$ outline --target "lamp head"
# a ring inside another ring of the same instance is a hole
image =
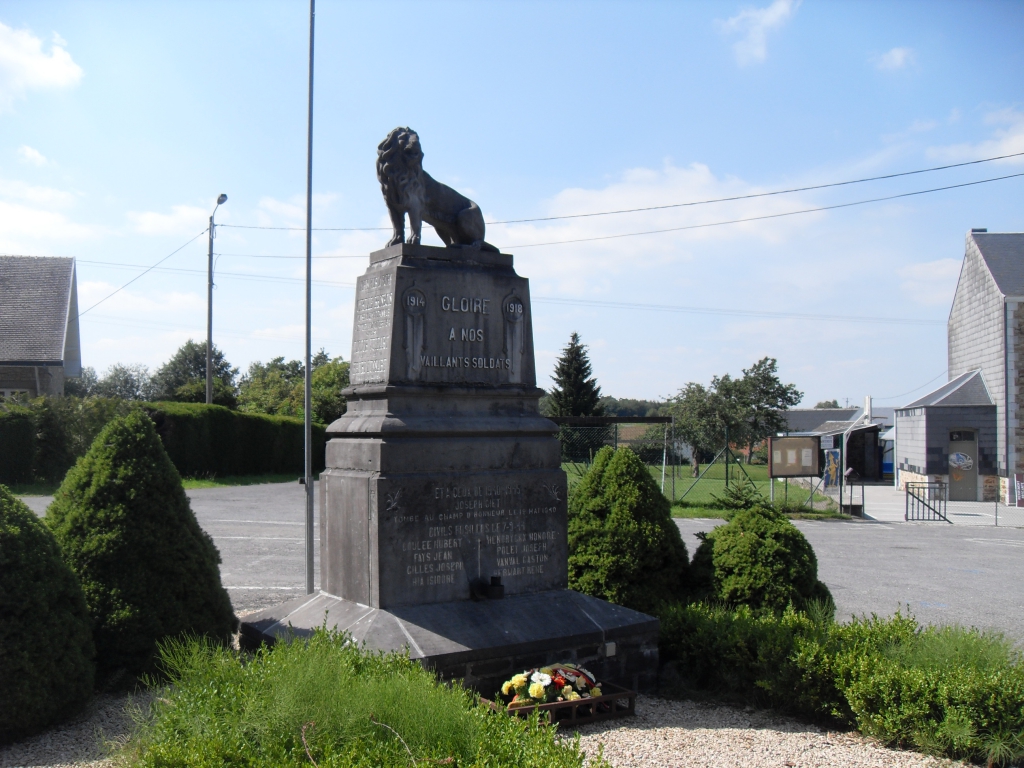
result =
[[[217,205],[221,205],[225,203],[227,200],[227,195],[222,193],[223,194],[220,194],[217,200]]]

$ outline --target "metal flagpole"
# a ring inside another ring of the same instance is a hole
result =
[[[315,11],[315,0],[310,0],[309,74],[308,79],[307,193],[306,210],[306,268],[304,402],[304,454],[305,516],[306,592],[311,595],[314,590],[314,484],[312,460],[311,366],[311,247],[313,118],[314,31]]]

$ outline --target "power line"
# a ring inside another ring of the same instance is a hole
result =
[[[753,217],[639,232],[527,244],[503,246],[509,250],[516,249],[606,240],[706,228],[786,217],[808,213],[832,210],[897,199],[977,185],[1024,176],[1024,172],[1004,176],[888,196],[845,203]]]
[[[618,302],[594,300],[581,300],[542,296],[534,296],[533,301],[561,305],[574,305],[617,309],[661,311],[692,314],[702,314],[779,319],[790,319],[811,320],[821,322],[834,322],[911,325],[943,325],[944,321],[909,318],[837,315],[785,312],[778,312],[707,307]]]
[[[146,274],[193,242],[207,232],[208,228],[202,231],[184,244],[124,284],[108,295],[85,310],[79,313],[79,317],[84,315],[116,294]]]
[[[751,194],[637,208],[546,217],[530,218],[486,222],[488,226],[532,222],[561,220],[642,212],[703,205],[751,199],[838,187],[921,174],[980,164],[1017,157],[1024,156],[1024,152],[1019,152],[964,162],[877,176]],[[306,231],[306,227],[283,227],[227,224],[221,224],[217,226],[247,229],[291,231]],[[364,227],[362,228],[313,228],[314,231],[390,231],[391,227]]]
[[[173,331],[181,331],[183,326],[173,324],[148,321],[141,321],[134,318],[128,320],[111,315],[94,314],[88,319],[90,323],[118,327],[133,327],[138,326]],[[248,339],[263,339],[301,343],[302,338],[262,334],[254,337],[252,331],[242,331],[235,329],[218,331],[219,335]],[[329,339],[325,336],[316,336],[319,343],[330,343],[337,340],[336,338]]]
[[[758,198],[851,185],[874,181],[890,179],[995,161],[1024,155],[1024,151],[1023,152],[948,165],[852,180],[794,188],[698,201],[592,213],[586,213],[547,217],[487,222],[489,224],[505,224],[560,220],[622,214],[686,207]]]
[[[888,400],[900,398],[918,391],[927,386],[946,374],[946,369],[939,374],[925,383],[913,389],[898,395],[878,398],[873,398],[876,400]]]
[[[305,255],[276,255],[254,254],[224,253],[214,253],[218,256],[256,258],[273,259],[305,259]],[[367,258],[366,254],[360,255],[333,255],[313,256],[312,259],[349,259],[358,258],[363,259]]]
[[[296,282],[305,282],[304,278],[297,278],[281,276],[225,272],[221,271],[217,273],[218,277],[226,277],[234,279],[244,279],[275,282],[279,281]],[[105,266],[118,269],[130,269],[141,265],[135,265],[122,263],[86,260],[78,259],[79,263]],[[156,271],[191,274],[206,274],[206,270],[183,268],[151,267],[146,271]],[[327,286],[350,288],[354,288],[356,284],[335,281],[315,280],[315,284]]]
[[[942,325],[945,321],[910,318],[817,314],[811,313],[779,312],[707,307],[657,304],[650,303],[576,299],[546,296],[533,296],[534,301],[559,305],[634,310],[675,312],[680,313],[746,317],[758,317],[774,319],[796,319],[826,322],[839,322],[914,325]],[[219,272],[222,277],[270,282],[304,282],[304,278],[241,273]],[[114,262],[79,260],[80,263],[99,265],[122,269],[131,269],[136,265]],[[201,270],[182,268],[150,267],[150,270],[190,274],[206,274]],[[356,284],[337,281],[313,280],[318,285],[350,289],[354,288]]]

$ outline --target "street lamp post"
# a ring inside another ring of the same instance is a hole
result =
[[[206,359],[206,404],[212,404],[213,400],[212,355],[212,330],[213,318],[212,301],[213,279],[213,241],[215,237],[215,231],[214,216],[218,207],[227,201],[227,195],[222,193],[218,197],[216,206],[210,216],[208,232],[209,236],[208,261],[208,305]]]

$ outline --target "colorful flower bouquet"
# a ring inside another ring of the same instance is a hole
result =
[[[569,702],[599,697],[603,695],[593,675],[583,668],[569,664],[559,664],[553,666],[530,670],[517,674],[503,684],[501,691],[503,695],[512,697],[508,705],[509,709],[558,702]]]

